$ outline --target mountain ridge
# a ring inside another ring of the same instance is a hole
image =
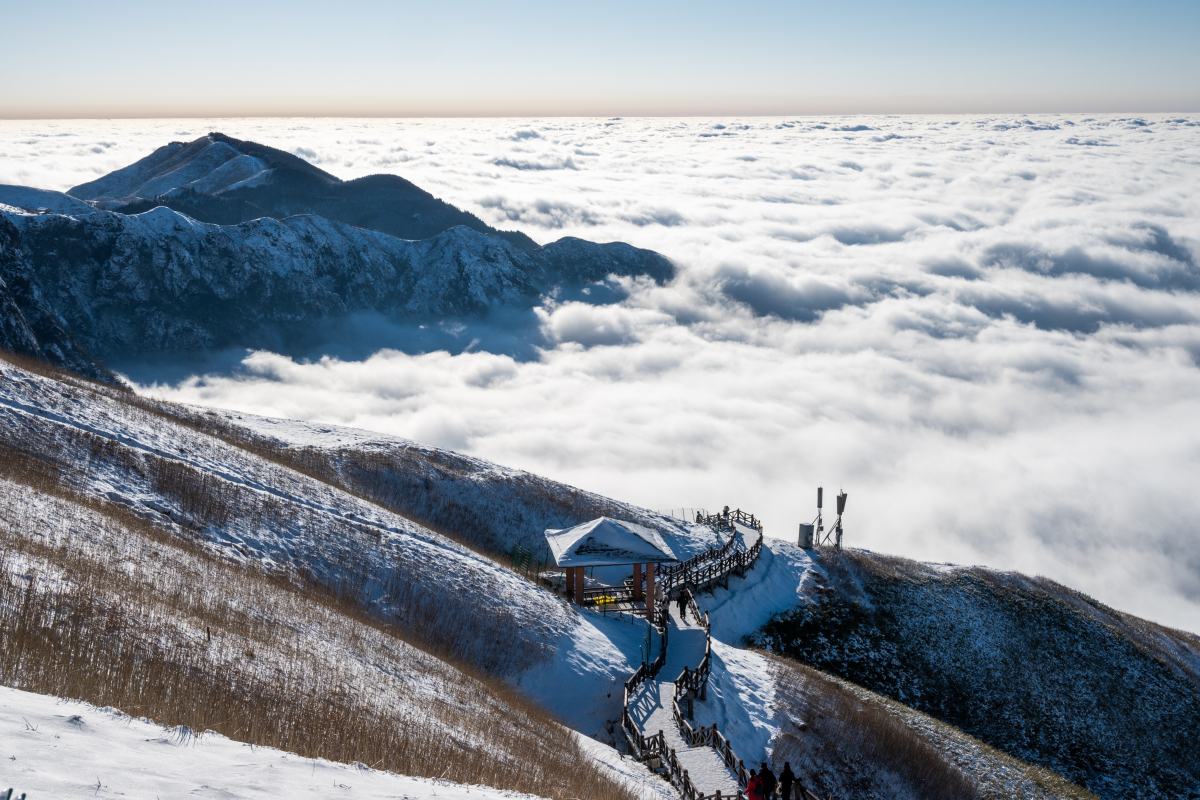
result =
[[[716,532],[517,470],[399,438],[342,428],[171,404],[89,383],[35,363],[22,367],[0,352],[0,479],[19,482],[3,509],[16,534],[17,557],[0,574],[0,604],[8,615],[20,614],[32,564],[51,577],[59,567],[40,540],[84,545],[118,569],[172,580],[177,559],[156,555],[130,560],[99,527],[62,523],[67,512],[129,521],[163,543],[179,539],[191,547],[282,580],[300,593],[327,591],[416,641],[508,681],[510,687],[542,704],[576,730],[615,745],[611,723],[621,710],[621,685],[645,653],[644,628],[629,618],[568,605],[546,589],[551,581],[530,582],[507,566],[511,543],[538,541],[541,527],[562,527],[605,513],[658,528],[681,560],[702,553],[722,539]],[[779,757],[786,740],[808,744],[812,770],[804,779],[824,796],[852,794],[865,800],[925,800],[928,796],[888,777],[905,752],[845,747],[827,713],[837,708],[819,699],[823,682],[797,677],[804,694],[818,694],[814,712],[766,700],[787,688],[765,669],[766,656],[718,642],[717,631],[746,626],[762,610],[794,604],[823,570],[815,555],[786,541],[770,540],[753,568],[697,600],[714,618],[714,681],[697,714],[720,713],[721,728],[748,763]],[[268,640],[237,642],[223,617],[199,624],[188,616],[170,620],[172,645],[160,650],[164,665],[202,669],[206,684],[225,692],[239,670],[270,676],[262,666],[278,661]],[[949,765],[979,779],[980,797],[1089,798],[1073,787],[1045,782],[1043,773],[937,725],[933,742],[951,738]],[[353,697],[368,697],[374,679],[362,672],[336,680]],[[902,738],[927,738],[930,721],[889,727]],[[110,653],[101,627],[98,637],[75,639],[88,653]],[[843,724],[861,726],[859,711],[847,706]],[[38,584],[39,597],[51,597],[52,582]],[[31,654],[17,680],[33,674]],[[320,642],[322,628],[309,628],[304,635]],[[143,626],[128,625],[131,635],[143,636]],[[391,667],[375,659],[370,672]],[[0,645],[13,631],[0,626]],[[39,659],[59,652],[43,647]],[[359,717],[346,717],[352,733]]]
[[[821,551],[822,580],[809,581],[800,605],[778,614],[747,638],[755,645],[835,675],[931,715],[1019,759],[1047,767],[1104,798],[1143,797],[1195,797],[1200,781],[1200,758],[1184,743],[1200,741],[1200,637],[1126,615],[1051,580],[977,567],[939,567],[863,551]]]
[[[279,219],[300,214],[315,214],[334,220],[408,239],[426,239],[458,225],[501,237],[520,250],[534,251],[539,245],[524,233],[494,229],[474,215],[452,206],[397,175],[376,174],[345,181],[288,152],[214,132],[189,143],[173,142],[129,166],[70,189],[67,194],[105,209],[135,214],[166,205],[199,221],[228,225],[268,216]]]
[[[555,287],[603,280],[607,274],[630,275],[647,274],[664,281],[672,274],[670,264],[656,254],[619,244],[597,245],[567,238],[526,253],[497,238],[459,225],[427,240],[405,240],[312,215],[298,215],[281,220],[265,217],[231,227],[200,223],[163,206],[135,216],[100,210],[79,217],[51,214],[31,215],[1,211],[4,281],[20,272],[78,341],[90,352],[106,359],[267,343],[260,329],[270,324],[305,324],[357,312],[376,312],[401,318],[479,317],[502,308],[529,308]],[[62,332],[50,343],[61,347]]]
[[[618,242],[600,244],[569,237],[540,246],[525,237],[498,231],[397,176],[376,175],[345,182],[292,154],[214,133],[189,143],[173,142],[135,163],[64,193],[0,185],[0,346],[110,382],[117,381],[104,362],[238,347],[275,349],[320,330],[326,321],[361,313],[380,314],[395,322],[482,319],[502,310],[527,313],[540,302],[578,296],[591,303],[616,302],[625,295],[618,283],[594,293],[587,286],[608,284],[610,278],[648,278],[661,284],[674,278],[675,266],[662,255]],[[531,316],[525,328],[537,332]]]

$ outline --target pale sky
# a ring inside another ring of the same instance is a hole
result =
[[[1196,0],[1003,2],[740,2],[611,2],[586,4],[522,0],[518,2],[311,2],[89,3],[67,2],[4,4],[6,79],[0,83],[0,119],[210,116],[551,116],[885,113],[1186,112],[1200,110],[1200,6]]]

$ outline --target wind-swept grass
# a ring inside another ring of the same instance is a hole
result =
[[[22,689],[113,706],[168,726],[185,725],[195,731],[214,730],[241,741],[419,776],[433,777],[549,796],[630,800],[632,793],[600,771],[581,751],[570,733],[502,682],[463,665],[450,665],[353,604],[316,586],[265,574],[259,567],[232,564],[166,532],[123,507],[81,497],[72,490],[52,461],[10,450],[3,454],[0,511],[0,682]]]

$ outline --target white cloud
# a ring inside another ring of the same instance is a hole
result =
[[[538,313],[545,348],[523,361],[482,351],[409,355],[386,349],[363,361],[299,361],[257,352],[236,372],[220,372],[152,389],[176,399],[371,428],[456,448],[656,508],[730,504],[760,512],[773,535],[790,536],[811,514],[816,483],[849,490],[848,542],[925,559],[976,562],[1048,575],[1121,609],[1200,631],[1200,286],[1200,119],[1049,116],[700,120],[265,120],[0,123],[0,180],[63,189],[132,161],[165,142],[218,130],[296,152],[344,178],[391,170],[499,227],[518,228],[542,242],[569,235],[654,248],[680,264],[680,277],[666,288],[627,280],[621,305],[551,304]]]

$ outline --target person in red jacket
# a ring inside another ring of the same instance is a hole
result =
[[[755,770],[751,768],[750,773],[750,778],[747,785],[747,800],[764,800],[762,779],[757,774]]]

